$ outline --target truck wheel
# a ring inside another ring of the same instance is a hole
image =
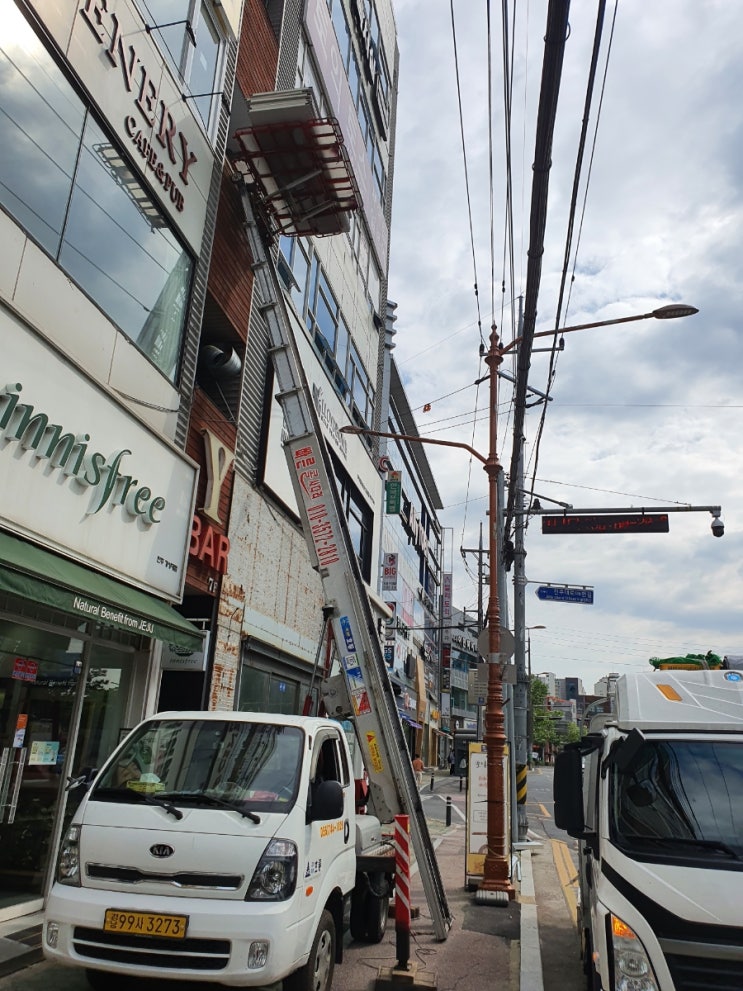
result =
[[[334,972],[335,956],[336,929],[333,917],[329,910],[323,910],[307,963],[283,980],[283,991],[330,991]]]
[[[350,930],[352,938],[360,942],[371,943],[378,943],[382,941],[387,927],[389,908],[389,897],[385,895],[377,895],[368,887],[355,890],[352,896],[350,920]]]
[[[357,941],[365,942],[365,904],[368,889],[362,888],[357,884],[352,893],[351,901],[349,927],[352,938]]]
[[[369,892],[366,897],[364,909],[366,921],[366,941],[370,943],[378,943],[382,941],[387,927],[389,904],[388,896],[380,896]]]

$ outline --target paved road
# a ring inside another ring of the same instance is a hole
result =
[[[543,845],[532,857],[543,972],[544,991],[581,991],[587,985],[580,960],[580,948],[576,922],[576,910],[578,891],[577,841],[555,826],[552,794],[553,776],[552,767],[538,767],[527,775],[527,813],[531,838]]]

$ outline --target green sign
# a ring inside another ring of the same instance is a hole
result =
[[[399,515],[401,508],[401,493],[402,489],[401,480],[401,472],[397,471],[390,471],[385,485],[385,495],[386,499],[385,506],[385,510],[386,514],[390,514]]]

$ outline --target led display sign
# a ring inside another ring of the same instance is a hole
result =
[[[542,516],[542,534],[629,533],[669,533],[668,514],[597,514],[595,515],[558,515]]]

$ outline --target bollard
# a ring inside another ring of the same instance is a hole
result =
[[[434,784],[435,782],[434,773],[431,774],[430,785],[430,790],[434,792]]]
[[[445,823],[447,827],[451,825],[452,811],[452,803],[451,796],[447,796],[446,801],[446,818]]]
[[[459,782],[459,789],[460,793],[462,791],[463,781],[463,776],[460,775]]]
[[[410,950],[410,866],[409,843],[409,817],[405,815],[396,815],[394,836],[395,856],[395,921],[397,962],[394,969],[404,971],[408,969]]]

